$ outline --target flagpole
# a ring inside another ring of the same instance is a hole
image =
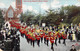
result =
[[[41,26],[41,18],[40,20],[41,16],[41,4],[39,8],[40,9],[39,14],[40,15],[39,20],[39,26]]]

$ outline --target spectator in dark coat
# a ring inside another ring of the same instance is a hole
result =
[[[75,46],[73,44],[72,47],[70,50],[71,51],[76,51]]]

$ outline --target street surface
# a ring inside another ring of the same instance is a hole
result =
[[[25,37],[21,37],[20,35],[20,51],[53,51],[51,49],[51,45],[49,41],[49,46],[48,46],[45,44],[40,42],[40,47],[38,47],[37,43],[35,43],[35,47],[31,46],[30,42],[28,45],[26,38],[25,40]],[[63,43],[63,40],[61,40],[61,44],[58,43],[57,46],[54,44],[54,51],[70,51],[70,49],[72,45],[77,45],[75,46],[80,45],[80,42],[71,42],[71,41],[67,39],[66,42],[66,47]],[[18,33],[20,34],[19,31]],[[43,40],[43,42],[44,42],[44,41]]]

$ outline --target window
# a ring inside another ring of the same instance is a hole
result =
[[[13,10],[11,8],[8,12],[8,17],[11,18],[13,17]]]

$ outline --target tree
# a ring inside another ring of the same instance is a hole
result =
[[[46,10],[46,16],[47,14],[46,19],[46,24],[52,25],[53,24],[58,25],[60,22],[60,16],[56,11],[52,10],[48,10],[47,12]]]
[[[77,24],[79,24],[80,22],[80,16],[78,15],[79,16],[74,16],[72,19],[72,23]]]
[[[72,23],[74,18],[72,17],[75,17],[79,15],[80,15],[80,7],[78,7],[73,5],[71,6],[61,7],[61,8],[60,12],[61,10],[60,15],[62,16],[59,17],[63,17],[64,21],[64,23],[68,23],[68,24]],[[65,14],[63,14],[61,15],[61,12]],[[65,11],[66,11],[66,12],[65,13]],[[73,18],[73,19],[72,20],[72,18]]]
[[[23,17],[20,19],[28,24],[31,24],[29,23],[34,24],[39,24],[40,26],[41,23],[45,23],[49,26],[50,25],[54,25],[52,24],[57,25],[61,24],[59,23],[64,23],[68,24],[75,23],[73,24],[77,23],[77,25],[80,21],[79,22],[80,16],[80,7],[78,7],[73,5],[71,6],[67,6],[63,7],[63,5],[60,9],[56,10],[54,9],[50,9],[46,11],[45,10],[46,14],[45,15],[41,14],[36,14],[32,12],[28,11],[22,14]]]
[[[28,25],[35,23],[34,22],[33,18],[34,18],[35,15],[36,14],[30,11],[26,11],[26,12],[21,14],[20,20],[23,22],[24,22]]]

